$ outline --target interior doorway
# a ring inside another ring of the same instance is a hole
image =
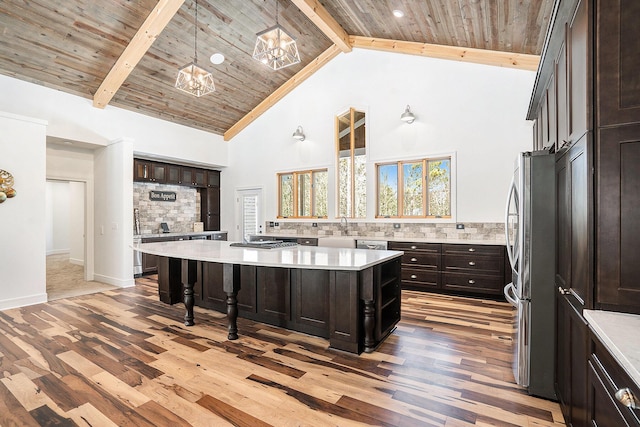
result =
[[[112,286],[92,281],[92,275],[87,270],[86,207],[87,201],[87,182],[48,179],[46,183],[45,203],[46,229],[46,289],[49,300],[86,294],[113,288]]]

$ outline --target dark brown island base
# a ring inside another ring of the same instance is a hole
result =
[[[371,251],[359,249],[299,246],[269,249],[236,247],[227,242],[200,240],[137,244],[133,249],[159,256],[159,291],[161,300],[170,304],[180,302],[182,293],[186,309],[185,326],[194,325],[194,305],[227,313],[229,340],[238,339],[237,317],[241,317],[329,339],[330,347],[352,353],[371,352],[393,331],[400,318],[401,251]]]

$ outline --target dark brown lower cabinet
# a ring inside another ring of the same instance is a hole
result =
[[[321,337],[329,338],[329,326],[330,312],[329,308],[330,286],[330,279],[331,271],[327,270],[310,270],[296,269],[291,271],[291,305],[292,319],[294,324],[298,325],[298,330]]]
[[[277,326],[288,327],[290,320],[291,294],[291,269],[272,267],[257,267],[256,276],[257,306],[257,310],[258,316],[265,322]],[[238,295],[243,292],[242,287]],[[241,284],[246,281],[241,279]]]
[[[588,326],[582,315],[574,306],[571,301],[572,295],[566,295],[557,293],[556,313],[557,329],[556,340],[557,351],[556,368],[556,392],[567,426],[580,427],[587,426],[587,396],[585,386],[587,382],[588,336]]]
[[[159,264],[159,256],[155,255],[143,253],[142,256],[142,266],[143,274],[152,274],[158,272]],[[149,243],[158,242],[171,241],[175,240],[175,237],[142,237],[142,243]]]
[[[640,408],[636,409],[630,408],[621,403],[615,393],[621,393],[621,398],[626,393],[636,398],[640,397],[640,390],[595,335],[590,333],[590,351],[588,379],[588,426],[618,426],[623,427],[640,426]]]
[[[169,304],[174,304],[183,301],[182,287],[172,286],[175,283],[180,283],[181,279],[181,259],[154,256],[158,272],[158,288],[160,301]]]
[[[388,249],[403,251],[401,276],[403,289],[462,293],[502,298],[504,285],[511,280],[509,267],[505,267],[506,253],[505,246],[499,245],[447,244],[415,242],[399,242],[391,241]]]
[[[201,273],[201,297],[199,298],[196,289],[199,285],[194,286],[195,305],[206,308],[213,309],[217,311],[225,312],[227,305],[227,296],[223,290],[224,271],[223,264],[218,263],[198,262],[198,268]],[[237,299],[239,312],[245,317],[253,318],[257,312],[256,303],[255,281],[256,269],[252,266],[234,266],[234,274],[239,274],[242,279],[241,286],[242,292],[238,292]]]
[[[226,268],[224,264],[207,262],[190,262],[189,267],[198,270],[190,273],[188,277],[197,278],[194,287],[194,302],[196,306],[223,312],[227,312],[227,296],[223,289],[224,280],[232,280],[240,285],[237,298],[239,316],[265,323],[329,339],[331,347],[354,353],[371,351],[391,333],[400,319],[400,257],[360,271],[349,271],[314,269],[299,269],[259,266],[232,265],[232,269]],[[161,300],[170,304],[182,302],[182,260],[162,257],[158,278]]]

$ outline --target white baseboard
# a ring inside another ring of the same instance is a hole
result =
[[[84,266],[84,260],[80,259],[70,258],[69,261],[70,263],[75,265]]]
[[[98,274],[94,274],[93,279],[95,281],[115,286],[123,288],[131,287],[135,285],[135,281],[134,278],[120,279],[108,276]]]
[[[53,249],[55,250],[50,250],[46,252],[47,257],[48,256],[51,255],[57,255],[68,254],[70,253],[70,249]]]
[[[0,310],[22,307],[42,303],[46,303],[48,298],[46,292],[44,293],[12,299],[0,300]]]

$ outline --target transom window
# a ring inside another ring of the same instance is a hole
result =
[[[429,158],[425,159],[376,164],[377,178],[377,217],[390,218],[451,218],[451,156],[439,158]]]
[[[278,218],[326,218],[328,209],[327,202],[327,196],[328,176],[327,169],[320,169],[316,170],[298,171],[277,174],[279,191]]]
[[[336,140],[337,162],[337,182],[338,206],[337,213],[339,217],[360,218],[366,217],[366,120],[365,113],[352,108],[336,118]]]

